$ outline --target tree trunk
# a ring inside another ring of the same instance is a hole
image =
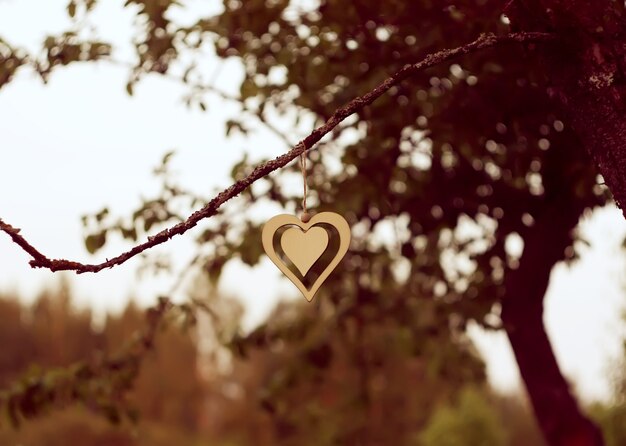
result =
[[[555,34],[556,39],[554,44],[539,48],[537,52],[541,57],[551,84],[549,92],[557,101],[575,131],[598,166],[618,205],[626,216],[626,8],[623,1],[609,0],[511,0],[506,11],[514,29],[526,31],[547,31]]]
[[[603,0],[510,0],[506,10],[514,30],[551,32],[556,37],[553,43],[537,46],[534,52],[540,58],[550,85],[548,92],[557,102],[567,121],[599,168],[618,205],[626,216],[626,17],[623,1]],[[551,446],[594,446],[603,444],[602,436],[597,427],[581,413],[558,367],[543,325],[543,300],[552,266],[563,258],[563,251],[571,242],[570,233],[577,223],[583,206],[572,198],[563,197],[563,200],[553,199],[555,205],[550,214],[540,219],[525,239],[526,244],[519,268],[507,277],[507,297],[503,302],[502,317],[537,419],[546,439]]]
[[[580,203],[569,201],[569,206],[561,201],[557,203],[544,215],[538,218],[525,238],[524,250],[518,269],[508,272],[505,285],[507,293],[502,305],[502,319],[538,422],[548,444],[552,446],[596,446],[604,443],[597,427],[582,414],[571,392],[568,384],[561,373],[543,324],[543,299],[548,286],[551,270],[554,264],[563,259],[564,251],[572,242],[571,232],[575,227],[584,208]]]

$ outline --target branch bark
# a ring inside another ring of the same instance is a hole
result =
[[[417,63],[407,65],[369,92],[352,100],[346,105],[338,109],[324,124],[317,128],[288,152],[274,159],[258,165],[249,175],[224,190],[199,210],[195,212],[186,220],[147,238],[148,240],[117,256],[97,264],[88,264],[62,259],[51,259],[40,252],[21,235],[19,230],[0,219],[0,230],[8,234],[13,241],[33,258],[29,263],[32,268],[46,268],[54,272],[66,270],[78,273],[96,273],[104,269],[120,265],[146,250],[161,244],[177,235],[181,235],[193,228],[202,220],[216,215],[219,209],[224,203],[238,195],[256,181],[276,170],[285,166],[305,151],[310,149],[349,116],[372,103],[391,88],[417,72],[450,60],[456,57],[504,43],[528,43],[546,41],[553,39],[552,34],[541,32],[521,32],[505,35],[483,34],[471,43],[452,49],[443,50],[428,55]]]

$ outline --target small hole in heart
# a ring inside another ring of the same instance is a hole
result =
[[[310,228],[309,231],[315,228],[320,228],[326,231],[327,235],[327,244],[326,248],[316,260],[312,264],[304,275],[289,257],[283,248],[281,242],[286,232],[293,229],[292,233],[287,236],[291,238],[292,248],[293,252],[304,249],[315,250],[316,246],[307,245],[304,231],[296,225],[286,225],[280,228],[274,233],[273,242],[274,249],[278,256],[295,276],[300,280],[307,289],[311,289],[314,283],[327,267],[335,256],[339,248],[339,234],[336,228],[329,224],[319,223]],[[302,237],[294,231],[301,231]],[[313,257],[318,253],[313,252]],[[308,267],[308,264],[303,267]]]

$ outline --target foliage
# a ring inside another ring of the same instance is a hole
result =
[[[524,57],[527,48],[502,46],[420,73],[350,119],[321,151],[311,151],[310,185],[319,210],[332,210],[345,215],[354,230],[351,250],[317,298],[328,303],[330,313],[336,315],[327,331],[340,340],[350,339],[349,320],[367,332],[391,322],[394,331],[405,333],[412,342],[406,356],[446,362],[450,359],[431,358],[435,339],[458,336],[470,319],[492,328],[498,328],[500,304],[513,291],[508,279],[519,269],[520,254],[510,247],[513,239],[524,241],[542,235],[543,227],[555,224],[553,214],[573,215],[576,221],[585,209],[604,204],[608,193],[596,184],[597,172],[587,158],[580,143],[546,93],[547,82],[540,67]],[[246,73],[239,95],[244,107],[256,109],[261,121],[277,114],[297,128],[299,120],[312,116],[320,124],[346,101],[373,88],[390,74],[441,46],[455,47],[471,40],[480,32],[506,33],[498,2],[350,2],[328,0],[308,9],[297,9],[289,2],[224,2],[224,11],[215,18],[202,20],[187,30],[198,35],[216,34],[216,51],[222,58],[240,57]],[[258,241],[249,235],[257,233],[261,224],[252,220],[237,228],[229,227],[225,236],[209,239],[215,247],[210,262],[222,265],[237,257],[253,266],[258,261]],[[245,201],[252,206],[270,197],[291,211],[298,208],[299,197],[279,178],[266,178]],[[527,282],[548,274],[555,260],[574,260],[573,238],[566,234],[567,244],[558,248],[559,256],[545,265],[531,258],[536,267],[525,268]],[[448,366],[461,372],[467,366],[449,362]],[[239,172],[253,168],[249,163],[241,165]],[[383,232],[392,243],[379,242]]]
[[[143,312],[131,302],[121,315],[108,316],[100,328],[94,326],[90,311],[74,309],[69,289],[64,284],[60,289],[46,292],[30,307],[4,295],[0,301],[0,318],[4,321],[0,330],[0,341],[4,347],[0,369],[0,384],[3,388],[1,403],[4,417],[0,425],[0,444],[49,444],[138,444],[135,439],[138,431],[146,439],[139,444],[191,444],[201,422],[202,388],[196,367],[198,351],[189,333],[174,328],[180,320],[176,310],[163,299],[153,308]],[[158,350],[152,348],[156,342]]]
[[[453,406],[443,406],[434,413],[427,426],[421,434],[419,444],[426,446],[501,446],[507,445],[506,431],[493,408],[485,400],[483,395],[472,388],[468,387],[461,392],[457,403]]]
[[[485,398],[497,415],[506,431],[507,443],[508,446],[525,446],[529,445],[538,446],[545,446],[546,444],[536,420],[533,416],[532,411],[527,398],[520,394],[498,395],[489,391]]]
[[[43,56],[37,57],[27,54],[24,50],[14,47],[0,37],[0,89],[9,83],[14,77],[18,69],[28,66],[40,76],[45,83],[53,69],[73,63],[83,61],[95,61],[107,58],[112,50],[110,45],[102,41],[81,39],[75,31],[69,31],[58,35],[51,35],[46,38],[43,44]]]
[[[114,423],[119,423],[125,419],[136,420],[136,410],[127,402],[126,395],[135,386],[135,382],[160,330],[170,317],[168,300],[162,300],[153,308],[146,310],[145,325],[141,330],[142,318],[140,311],[131,305],[119,321],[114,319],[107,320],[104,333],[99,333],[92,328],[90,312],[82,312],[75,316],[70,306],[68,286],[64,286],[57,294],[46,294],[38,300],[33,309],[26,309],[6,300],[2,302],[4,312],[17,312],[21,315],[12,325],[4,324],[1,334],[3,345],[18,347],[21,351],[12,352],[7,348],[1,372],[4,389],[0,394],[0,405],[7,421],[16,428],[26,420],[50,413],[53,409],[64,408],[80,403],[91,410],[104,416]],[[103,353],[107,345],[113,352]],[[35,359],[37,364],[29,365]],[[193,347],[191,355],[196,355]],[[158,372],[166,371],[161,367]]]
[[[623,350],[623,356],[618,360],[614,366],[614,377],[612,401],[608,404],[596,404],[592,406],[591,414],[597,421],[602,428],[605,436],[607,446],[616,446],[626,444],[626,341]]]
[[[488,326],[497,326],[498,303],[506,293],[506,275],[518,266],[518,256],[506,246],[512,238],[532,235],[535,223],[555,207],[570,207],[575,201],[581,210],[605,203],[606,191],[596,185],[596,175],[574,134],[560,118],[547,94],[540,68],[524,60],[522,47],[502,47],[429,70],[396,89],[360,114],[334,135],[333,149],[312,153],[311,187],[321,210],[330,209],[344,214],[359,233],[342,270],[334,275],[335,305],[339,296],[376,295],[420,296],[418,305],[441,307],[441,318],[451,317],[459,329],[472,319]],[[241,57],[246,72],[239,98],[244,109],[255,110],[261,122],[278,113],[297,122],[313,113],[319,123],[347,100],[370,89],[389,74],[439,46],[443,34],[448,46],[462,44],[481,32],[506,32],[507,26],[492,3],[434,4],[427,2],[354,2],[347,7],[340,1],[325,1],[317,8],[299,10],[288,2],[227,1],[221,14],[178,29],[166,66],[170,67],[183,48],[193,53],[202,42],[214,42],[219,57]],[[230,211],[214,220],[199,241],[213,245],[207,260],[215,279],[224,264],[236,257],[255,265],[260,257],[257,240],[249,235],[259,233],[259,223],[251,220],[235,226]],[[120,231],[125,237],[136,238],[138,224],[148,231],[155,224],[177,220],[168,207],[172,197],[166,194],[148,202],[132,216],[132,224],[96,220],[86,240],[91,251],[105,243],[107,231]],[[148,18],[142,48],[157,62],[165,52],[163,41],[151,45],[151,31],[168,24],[165,11],[174,4],[144,2],[139,14]],[[292,210],[298,201],[278,178],[268,178],[257,189]],[[395,228],[396,236],[392,247],[375,243],[376,233],[387,227]],[[252,190],[243,197],[250,204],[265,201]],[[189,75],[183,79],[200,95],[211,92],[197,86]],[[244,159],[232,177],[252,168]],[[339,159],[343,168],[334,175],[328,166]],[[408,268],[407,279],[399,280],[395,271]],[[566,260],[575,258],[575,250],[566,250]]]
[[[261,404],[270,415],[272,423],[282,434],[269,444],[291,445],[312,444],[407,444],[426,422],[430,412],[439,400],[455,394],[464,382],[484,383],[483,366],[465,339],[449,339],[447,332],[434,333],[425,341],[392,319],[377,322],[360,321],[355,317],[342,318],[338,328],[337,315],[320,316],[311,306],[299,302],[295,304],[282,304],[274,312],[266,325],[235,341],[234,345],[246,362],[261,363],[257,385],[260,390]]]
[[[431,425],[439,403],[468,399],[457,394],[465,382],[476,382],[468,405],[478,404],[486,412],[500,411],[510,437],[520,437],[521,444],[528,444],[527,433],[510,428],[522,420],[530,421],[530,414],[519,405],[504,404],[502,399],[484,396],[480,362],[475,358],[458,358],[454,363],[473,362],[475,376],[455,379],[451,369],[443,378],[431,361],[438,356],[433,351],[421,358],[408,358],[404,352],[411,342],[391,327],[380,327],[353,339],[351,345],[333,341],[328,348],[318,342],[321,332],[298,341],[297,331],[308,332],[308,326],[317,319],[309,304],[281,304],[274,312],[272,327],[265,330],[274,339],[260,338],[261,330],[235,342],[239,353],[224,363],[215,356],[220,350],[199,346],[190,334],[199,333],[204,344],[212,339],[213,325],[207,311],[200,312],[194,331],[182,331],[172,323],[156,334],[155,347],[142,356],[137,376],[132,379],[132,389],[116,402],[123,418],[112,424],[101,409],[86,401],[46,402],[39,406],[46,416],[24,419],[17,430],[4,421],[0,427],[0,444],[70,444],[146,446],[177,445],[257,446],[346,444],[367,439],[383,444],[414,444],[422,426]],[[144,326],[144,313],[131,303],[121,314],[108,316],[98,327],[94,326],[90,312],[75,310],[68,289],[46,291],[33,305],[22,304],[16,296],[4,296],[0,301],[0,318],[7,322],[0,333],[0,339],[6,347],[0,366],[3,387],[12,382],[34,361],[41,363],[38,376],[50,376],[52,365],[61,373],[73,369],[72,362],[82,358],[108,358],[107,349],[115,349]],[[463,353],[448,340],[441,338],[439,346],[448,356]],[[99,372],[91,382],[110,382],[110,377]],[[217,311],[218,303],[211,300],[213,311]],[[289,344],[280,343],[280,339],[293,339]],[[293,387],[286,390],[285,381]],[[170,307],[170,315],[177,309]]]
[[[624,428],[626,425],[626,404],[622,403],[623,404],[609,405],[596,405],[592,407],[591,414],[597,420],[603,431],[607,446],[617,446],[626,444],[626,431]]]
[[[237,352],[265,357],[269,367],[258,384],[270,421],[284,444],[296,444],[311,425],[319,428],[309,438],[316,444],[383,442],[408,440],[424,426],[437,399],[426,391],[422,401],[404,390],[418,377],[452,400],[464,383],[482,383],[484,373],[463,332],[472,319],[488,328],[500,328],[500,304],[515,291],[509,280],[520,268],[520,253],[510,247],[544,235],[541,231],[563,213],[578,218],[586,210],[606,204],[608,192],[597,183],[597,172],[583,151],[582,145],[547,93],[550,85],[540,65],[525,57],[532,47],[501,46],[422,72],[348,120],[319,151],[310,152],[312,200],[320,210],[333,210],[346,216],[354,230],[351,251],[317,297],[322,304],[305,309],[282,308],[272,320],[233,343]],[[181,6],[178,2],[166,0],[127,1],[138,18],[135,40],[136,56],[127,91],[148,72],[177,77],[189,88],[193,103],[204,104],[205,96],[215,93],[213,86],[204,84],[198,61],[207,45],[222,59],[238,58],[246,74],[237,99],[244,113],[273,128],[272,119],[298,127],[303,120],[323,121],[348,100],[371,89],[395,71],[442,46],[452,47],[464,44],[483,32],[506,33],[510,28],[500,13],[505,1],[384,2],[327,0],[307,6],[288,1],[226,0],[220,13],[183,26],[172,20],[170,12]],[[260,262],[259,222],[246,213],[242,219],[232,216],[253,205],[274,202],[294,212],[301,197],[290,190],[284,175],[266,178],[242,196],[239,205],[215,217],[197,240],[208,247],[201,256],[205,271],[216,283],[224,266],[236,258],[251,266]],[[197,204],[197,197],[177,188],[166,177],[161,195],[146,201],[130,218],[119,219],[106,212],[86,219],[88,251],[95,252],[105,245],[108,232],[120,232],[127,240],[179,219],[171,204],[178,199]],[[46,79],[53,67],[80,60],[94,60],[107,55],[110,48],[100,41],[80,45],[74,33],[46,39],[44,59],[36,61],[4,45],[0,79],[8,82],[24,59]],[[575,260],[574,237],[567,232],[559,257],[545,265],[532,258],[522,281],[531,283],[539,273],[546,275],[557,260]],[[442,409],[431,428],[436,433],[456,412],[481,403],[464,394],[457,409]],[[388,421],[370,422],[399,406],[412,406],[417,400],[424,406],[407,412],[388,433]],[[69,15],[87,14],[97,3],[71,1]],[[226,132],[239,131],[251,135],[249,127],[237,117],[228,122]],[[232,170],[234,179],[253,167],[246,158]],[[382,384],[395,381],[406,385],[393,392]],[[488,410],[478,422],[490,426]],[[328,393],[310,387],[313,382]]]

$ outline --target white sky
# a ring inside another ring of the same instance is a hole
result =
[[[47,86],[26,70],[0,92],[0,217],[23,230],[22,234],[46,255],[96,263],[130,246],[117,239],[94,257],[85,253],[79,216],[109,206],[116,215],[126,215],[137,207],[141,196],[149,197],[159,186],[150,173],[167,149],[178,149],[173,165],[184,185],[205,195],[228,185],[230,168],[247,150],[253,159],[278,155],[286,150],[286,146],[262,128],[248,140],[224,137],[224,122],[238,111],[232,104],[211,102],[208,114],[186,108],[181,99],[185,89],[175,83],[155,76],[147,78],[138,85],[133,98],[127,96],[124,88],[128,74],[124,69],[103,62],[58,69]],[[626,222],[616,208],[608,206],[583,223],[582,230],[592,247],[584,249],[582,259],[571,268],[561,264],[554,269],[547,299],[545,320],[561,366],[582,396],[589,400],[608,398],[607,369],[611,360],[619,354],[624,325],[620,319],[626,296],[626,262],[619,248],[626,235]],[[91,304],[97,311],[121,309],[131,295],[146,304],[168,289],[173,278],[165,276],[136,281],[135,270],[140,261],[134,260],[122,266],[93,275],[71,276],[81,304]],[[0,0],[0,35],[13,44],[36,50],[45,35],[66,29],[65,0]],[[253,269],[234,264],[225,271],[221,289],[237,295],[248,304],[247,326],[262,320],[279,296],[296,295],[293,288],[267,260],[260,267]],[[27,255],[0,233],[0,291],[19,291],[31,300],[41,288],[55,280],[53,273],[29,269]],[[519,387],[519,376],[506,337],[502,334],[484,334],[474,327],[471,331],[486,359],[491,383],[501,391]],[[122,0],[108,0],[94,17],[103,38],[121,43],[131,40],[130,15],[121,10]],[[195,231],[166,243],[155,251],[171,253],[181,262],[192,254]],[[223,69],[217,83],[225,90],[236,92],[241,76],[238,66],[231,64]],[[196,3],[194,11],[218,8],[220,1]]]

